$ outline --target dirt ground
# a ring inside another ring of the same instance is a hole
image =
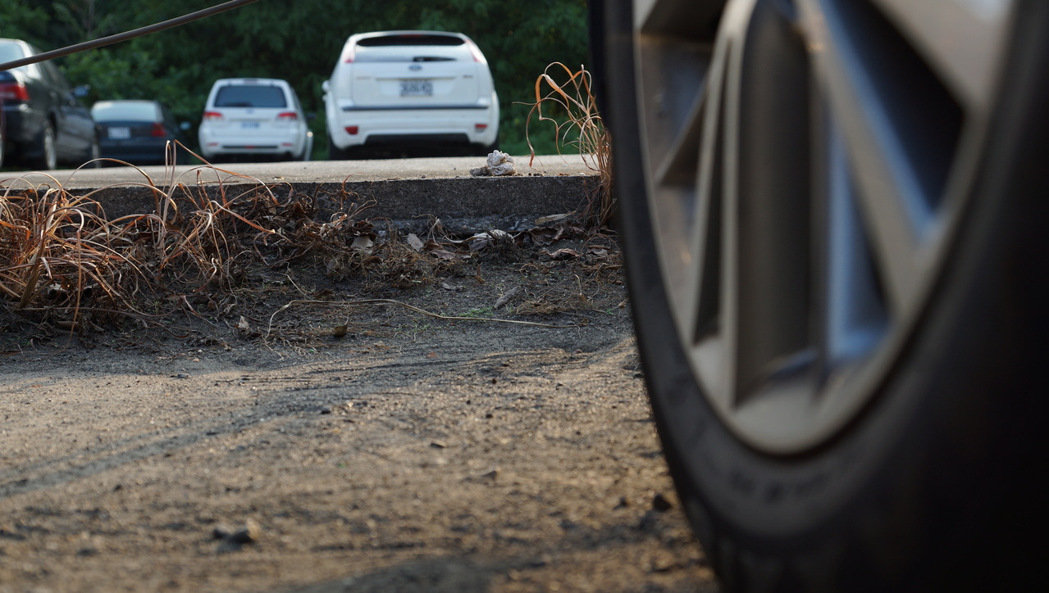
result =
[[[75,333],[6,313],[0,324],[0,592],[325,592],[348,591],[507,592],[543,591],[654,592],[718,591],[701,550],[691,534],[673,492],[648,410],[614,240],[587,237],[478,256],[417,276],[362,276],[334,280],[297,269],[253,278],[233,303],[178,301],[146,322],[100,323]]]

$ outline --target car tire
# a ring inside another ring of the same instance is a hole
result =
[[[38,138],[36,147],[37,155],[31,162],[33,167],[43,170],[56,170],[58,162],[55,131],[52,124],[48,121],[45,125]]]
[[[334,144],[329,137],[328,144],[328,160],[346,160],[350,158],[350,151],[347,149],[341,149]]]
[[[99,140],[96,135],[92,140],[85,161],[85,166],[88,168],[101,168],[103,164],[101,158],[101,150]]]
[[[1044,159],[1049,141],[1049,3],[1018,2],[1015,18],[968,40],[996,38],[1005,52],[981,83],[941,53],[949,72],[927,64],[913,48],[935,43],[916,12],[892,2],[912,29],[901,30],[872,3],[771,1],[643,3],[659,9],[636,21],[632,2],[591,1],[591,22],[603,24],[598,49],[610,92],[602,101],[614,142],[615,188],[638,343],[657,428],[684,509],[725,591],[939,591],[1042,590],[1041,547],[1033,544],[1046,514],[1033,480],[1044,464],[1041,422],[1045,417],[1049,282],[1038,264],[1049,245]],[[910,191],[928,196],[913,233],[891,217]],[[899,186],[869,173],[880,165],[909,167],[919,185]],[[891,147],[871,141],[864,109],[874,105]]]
[[[472,153],[473,156],[479,156],[486,157],[494,151],[498,150],[499,145],[498,140],[492,144],[488,145],[474,145]]]

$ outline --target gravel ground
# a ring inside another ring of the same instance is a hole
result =
[[[4,315],[0,397],[0,592],[179,591],[371,591],[494,592],[543,591],[655,592],[718,591],[708,566],[677,504],[648,409],[615,248],[564,242],[506,257],[483,258],[405,288],[352,280],[335,282],[301,273],[281,283],[269,278],[235,309],[200,318],[173,307],[160,324],[117,324],[72,335]]]

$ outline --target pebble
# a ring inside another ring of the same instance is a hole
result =
[[[658,512],[665,512],[673,508],[673,503],[668,500],[662,493],[657,493],[653,496],[652,503],[652,509]]]
[[[257,542],[261,536],[261,528],[257,522],[251,519],[247,519],[244,524],[235,529],[229,527],[221,524],[214,527],[212,531],[212,539],[221,540],[223,547],[236,547]]]

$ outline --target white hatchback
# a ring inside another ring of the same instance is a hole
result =
[[[359,148],[400,148],[423,147],[441,150],[470,149],[473,153],[486,154],[498,146],[499,104],[487,61],[475,43],[463,34],[431,31],[387,31],[356,34],[349,37],[329,80],[323,82],[330,159],[346,158]]]
[[[207,99],[198,135],[202,156],[210,160],[240,157],[307,160],[312,150],[313,138],[298,98],[291,86],[285,80],[261,78],[219,79],[214,83]]]

